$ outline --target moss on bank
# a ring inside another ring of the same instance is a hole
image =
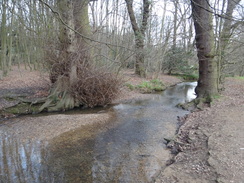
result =
[[[30,114],[37,113],[39,108],[40,108],[41,105],[39,104],[22,103],[21,103],[20,103],[16,105],[15,106],[4,109],[3,111],[9,113],[16,115],[23,114]]]
[[[4,99],[7,101],[14,101],[14,103],[12,106],[4,108],[1,110],[0,111],[0,118],[4,119],[17,116],[20,115],[27,114],[31,114],[38,113],[39,111],[40,106],[43,104],[44,100],[42,99],[37,99],[34,101],[29,99],[23,98],[17,98],[5,97]]]

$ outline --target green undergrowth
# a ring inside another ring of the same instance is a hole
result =
[[[158,80],[159,79],[156,79],[148,81],[143,81],[143,82],[137,85],[133,85],[129,83],[124,84],[131,90],[137,90],[142,93],[150,93],[162,91],[166,89],[166,88],[162,81]]]
[[[244,80],[244,76],[238,76],[234,77],[234,78],[242,80]]]
[[[32,105],[28,103],[20,103],[16,105],[15,106],[4,109],[3,112],[12,114],[16,115],[25,114],[30,114],[37,113],[41,105],[40,104],[36,104]]]
[[[172,75],[184,80],[185,81],[197,81],[198,79],[198,75],[196,74],[172,74]]]

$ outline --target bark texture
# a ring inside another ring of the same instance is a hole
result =
[[[212,15],[210,9],[208,0],[191,0],[192,10],[192,14],[194,22],[195,29],[196,35],[195,39],[196,39],[197,54],[199,62],[199,76],[198,85],[196,91],[198,98],[207,98],[211,99],[211,97],[218,94],[217,84],[218,80],[217,67],[217,61],[215,58],[214,40],[212,20]]]

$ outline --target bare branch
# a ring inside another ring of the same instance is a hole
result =
[[[135,51],[133,50],[132,50],[127,47],[126,47],[119,45],[115,45],[107,42],[99,41],[93,39],[89,37],[82,34],[78,31],[69,26],[61,17],[60,13],[52,8],[50,5],[42,0],[38,0],[46,6],[51,10],[53,14],[55,14],[62,24],[68,28],[69,29],[75,32],[75,33],[83,38],[88,40],[94,42],[107,45],[112,46],[118,47],[126,49],[130,51]]]

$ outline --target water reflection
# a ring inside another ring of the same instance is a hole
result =
[[[172,87],[171,87],[163,92],[163,94],[166,98],[166,100],[164,102],[165,104],[170,105],[176,105],[180,103],[182,104],[188,102],[189,102],[196,98],[197,96],[195,92],[195,89],[197,85],[197,82],[183,82],[185,83],[180,83]]]
[[[72,182],[76,183],[83,182],[92,182],[92,167],[93,157],[92,153],[94,140],[90,140],[94,134],[90,129],[83,128],[73,132],[68,132],[58,137],[53,139],[49,142],[42,142],[35,139],[19,139],[16,134],[0,131],[1,136],[0,145],[0,183],[53,183]]]
[[[51,171],[54,176],[54,182],[73,182],[71,183],[88,182],[86,183],[92,182],[92,165],[94,160],[93,157],[94,141],[93,139],[96,132],[95,131],[91,131],[87,133],[90,129],[86,129],[82,128],[84,129],[79,129],[75,131],[66,133],[57,138],[54,138],[50,143],[48,148],[49,154],[48,158],[49,166],[53,168]],[[86,134],[84,137],[84,132]]]
[[[116,116],[112,124],[87,126],[77,130],[67,132],[48,141],[41,141],[37,139],[25,139],[19,138],[18,134],[10,130],[11,127],[1,126],[0,131],[0,182],[19,183],[26,183],[33,182],[37,183],[56,182],[60,183],[65,182],[76,183],[83,182],[87,183],[92,182],[97,183],[106,182],[147,182],[151,181],[153,176],[159,171],[161,167],[169,159],[169,152],[165,150],[165,146],[162,139],[165,137],[170,137],[174,135],[177,124],[176,117],[188,113],[175,107],[176,103],[188,101],[195,97],[194,90],[197,83],[188,83],[186,84],[180,84],[167,90],[161,95],[153,95],[151,99],[134,102],[127,104],[119,104],[112,109]]]
[[[45,156],[44,145],[37,141],[35,143],[31,143],[27,141],[22,141],[15,137],[8,135],[5,133],[1,133],[0,150],[0,178],[1,182],[5,183],[25,182],[41,182],[43,176],[47,175],[47,168],[42,168],[44,159],[45,161]]]

